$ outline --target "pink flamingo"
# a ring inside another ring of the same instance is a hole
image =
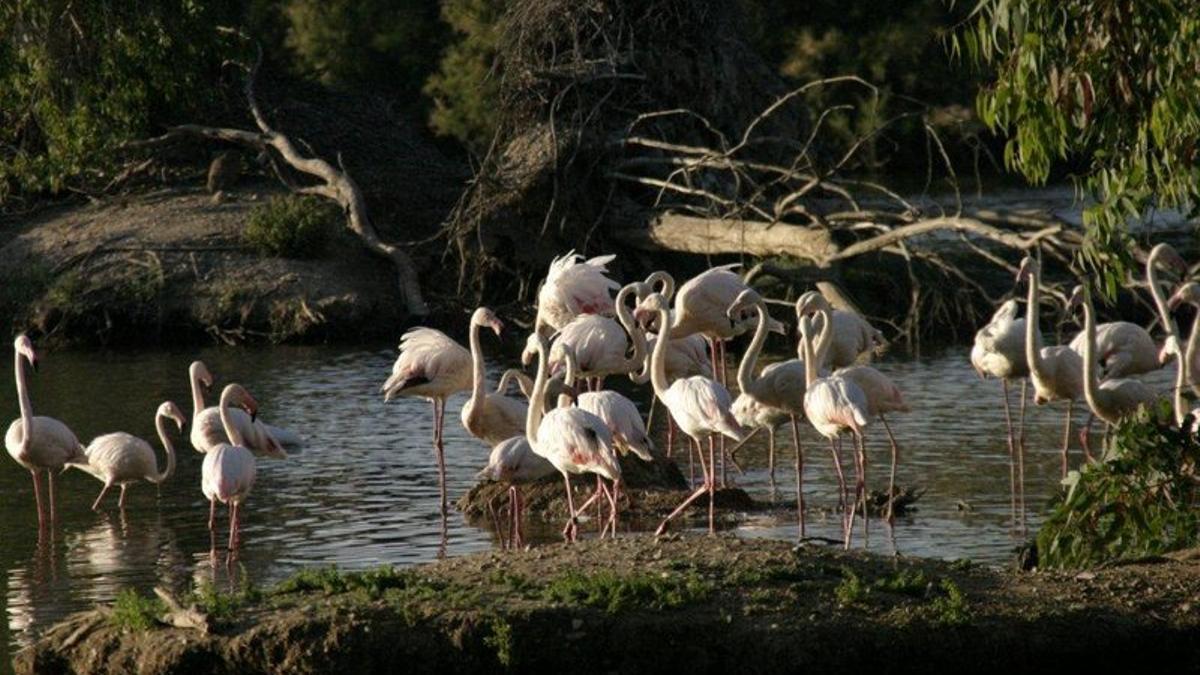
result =
[[[1197,346],[1200,346],[1200,285],[1195,282],[1187,282],[1180,286],[1165,305],[1170,312],[1182,304],[1191,304],[1196,310],[1191,330],[1185,346],[1179,345],[1183,349],[1176,349],[1176,356],[1182,350],[1183,377],[1177,388],[1177,407],[1182,406],[1183,387],[1187,384],[1195,385],[1197,378],[1197,369],[1200,365],[1197,361]],[[1196,421],[1200,421],[1199,415]]]
[[[38,476],[41,471],[47,472],[49,493],[49,522],[56,521],[54,477],[66,464],[85,460],[84,449],[73,432],[63,422],[51,417],[33,415],[23,361],[27,361],[36,372],[38,357],[29,338],[20,333],[14,340],[15,359],[14,368],[21,417],[11,423],[5,437],[5,446],[10,456],[19,464],[31,472],[38,513],[39,531],[46,523]]]
[[[769,318],[763,298],[755,290],[747,289],[740,294],[727,310],[731,321],[750,308],[757,313],[757,324],[753,338],[739,366],[736,378],[741,392],[733,404],[734,410],[760,407],[754,420],[764,422],[770,436],[769,455],[768,459],[772,484],[774,480],[774,428],[772,424],[778,418],[769,413],[778,410],[791,424],[796,460],[797,506],[800,538],[805,537],[805,522],[803,488],[803,447],[800,441],[798,419],[804,415],[804,398],[806,387],[805,363],[798,358],[769,365],[755,378],[753,372],[767,336]],[[755,401],[759,406],[751,406],[746,400]]]
[[[1023,522],[1024,511],[1023,488],[1024,424],[1029,370],[1025,352],[1025,319],[1017,318],[1019,307],[1016,299],[1010,299],[999,307],[987,325],[976,333],[970,357],[972,365],[982,379],[993,377],[999,379],[1002,386],[1010,466],[1010,506],[1014,523],[1020,517]],[[1009,398],[1009,382],[1017,379],[1021,380],[1020,411],[1018,424],[1019,436],[1014,436],[1013,423]]]
[[[84,471],[103,481],[104,485],[92,506],[93,511],[98,511],[101,502],[108,489],[114,485],[120,485],[119,509],[124,509],[127,486],[141,480],[160,485],[172,476],[176,467],[176,456],[173,444],[167,432],[165,420],[173,420],[181,433],[186,423],[186,417],[173,402],[168,401],[161,404],[156,412],[155,425],[166,454],[166,468],[158,470],[153,449],[146,441],[125,432],[116,432],[97,437],[85,448],[86,458],[83,462],[72,462],[67,465]]]
[[[583,392],[575,398],[576,406],[593,414],[603,421],[612,434],[614,446],[620,454],[625,455],[631,452],[640,459],[647,462],[654,462],[652,452],[654,445],[647,433],[645,425],[635,404],[625,396],[615,391],[607,391]],[[578,368],[573,350],[569,346],[564,349],[563,354],[567,364],[564,382],[566,389],[572,389]]]
[[[1062,474],[1065,479],[1067,471],[1072,412],[1075,400],[1084,397],[1083,384],[1083,361],[1078,353],[1064,345],[1040,347],[1042,342],[1038,322],[1038,306],[1041,281],[1041,265],[1031,257],[1027,256],[1022,261],[1017,277],[1017,282],[1028,281],[1029,285],[1027,298],[1025,351],[1031,379],[1034,386],[1034,403],[1038,405],[1057,400],[1067,400],[1067,411],[1061,455]]]
[[[438,471],[441,512],[444,520],[447,510],[443,434],[445,401],[452,394],[472,389],[472,355],[455,341],[436,329],[420,327],[411,329],[402,336],[399,348],[400,353],[393,366],[392,372],[381,388],[386,402],[397,396],[416,397],[428,399],[433,407],[433,440]]]
[[[580,370],[578,375],[591,383],[593,390],[601,388],[605,376],[613,374],[629,374],[639,369],[644,362],[646,346],[645,336],[635,323],[627,304],[627,299],[637,288],[638,284],[630,284],[620,289],[615,302],[615,310],[618,320],[603,316],[592,314],[578,316],[560,330],[551,348],[549,358],[552,374],[559,374],[565,367],[564,350],[570,348],[574,353]],[[632,340],[632,355],[627,355]]]
[[[189,377],[193,401],[192,427],[189,439],[195,450],[202,453],[229,442],[217,406],[205,407],[203,390],[212,387],[213,377],[204,363],[195,360],[189,367]],[[266,424],[261,420],[252,420],[242,409],[232,409],[231,421],[239,430],[248,448],[256,455],[284,459],[288,457],[282,439],[288,439],[294,445],[298,444],[299,438],[291,432]]]
[[[615,255],[598,256],[585,260],[572,250],[563,256],[553,259],[549,267],[548,273],[538,293],[537,314],[535,320],[535,331],[546,335],[562,329],[575,317],[585,314],[613,314],[612,291],[618,288],[619,284],[607,277],[607,264],[615,260]]]
[[[709,497],[709,532],[715,532],[715,437],[721,435],[740,442],[745,433],[730,411],[732,400],[727,390],[716,381],[699,375],[668,382],[665,370],[665,358],[668,341],[659,339],[651,356],[651,383],[656,396],[663,404],[683,432],[691,438],[699,453],[701,440],[708,439],[708,460],[707,465],[701,453],[701,464],[704,475],[704,484],[683,501],[675,510],[664,519],[655,532],[660,536],[666,529],[670,521],[679,515],[694,501],[705,494]],[[641,304],[641,310],[658,313],[660,327],[672,326],[672,313],[663,294],[651,292]]]
[[[865,497],[865,451],[863,431],[868,423],[869,415],[867,397],[856,382],[837,373],[820,379],[818,374],[819,355],[813,344],[813,325],[811,317],[802,316],[798,322],[801,335],[801,349],[806,372],[806,389],[804,404],[806,417],[821,435],[829,439],[842,493],[845,494],[845,482],[840,466],[838,448],[841,434],[848,432],[855,438],[857,449],[856,465],[857,469],[856,496],[848,514],[843,516],[844,547],[848,549],[851,543],[853,523],[859,500]],[[828,334],[832,329],[827,322],[821,333]],[[868,518],[864,508],[864,530]]]
[[[509,536],[513,546],[518,548],[522,546],[523,536],[521,524],[523,508],[523,501],[518,488],[519,484],[531,483],[555,472],[555,467],[544,458],[535,453],[523,433],[504,440],[492,448],[487,465],[475,475],[477,480],[488,480],[509,484],[509,496],[511,523]]]
[[[819,308],[829,313],[832,319],[832,341],[823,362],[817,364],[818,369],[837,369],[855,364],[863,354],[870,357],[874,350],[884,344],[882,333],[857,313],[852,311],[833,309],[826,298],[818,291],[807,291],[796,300],[797,317],[801,316],[801,307],[806,307],[810,313]],[[798,357],[803,362],[803,356],[799,354],[800,349],[798,346]]]
[[[492,446],[512,437],[522,435],[528,406],[518,399],[506,396],[501,393],[489,393],[485,390],[486,382],[485,364],[479,338],[480,327],[489,326],[499,337],[504,325],[489,308],[480,307],[476,309],[471,318],[469,339],[472,362],[472,392],[461,411],[462,424],[469,433]]]
[[[543,409],[547,377],[549,347],[544,337],[534,331],[528,341],[538,360],[538,368],[530,401],[526,425],[526,436],[534,452],[547,460],[562,474],[566,488],[569,518],[562,535],[570,542],[577,538],[577,516],[603,493],[599,488],[580,509],[575,510],[569,478],[570,474],[592,473],[610,480],[618,490],[622,474],[613,445],[612,435],[604,422],[591,413],[576,407],[562,405],[547,412]],[[611,520],[615,522],[617,505],[615,498],[609,495]]]
[[[245,410],[253,419],[257,413],[258,404],[240,384],[229,384],[224,389],[220,398],[219,411],[231,443],[220,445],[206,453],[202,467],[201,490],[210,503],[209,526],[210,533],[215,533],[215,509],[218,501],[229,506],[230,518],[229,550],[235,550],[240,542],[240,515],[241,507],[253,488],[256,476],[256,464],[254,456],[244,445],[244,440],[230,413],[231,406],[237,406]]]

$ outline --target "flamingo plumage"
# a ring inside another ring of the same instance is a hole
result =
[[[166,420],[174,420],[179,431],[183,430],[187,419],[179,408],[171,400],[161,404],[156,411],[155,426],[166,455],[166,466],[159,471],[153,448],[145,440],[124,432],[109,433],[93,439],[85,449],[86,461],[67,464],[88,473],[105,483],[91,507],[96,512],[106,492],[114,485],[120,485],[119,509],[124,509],[127,486],[143,480],[160,485],[172,476],[176,467],[176,456],[174,446],[167,432]]]
[[[882,333],[856,312],[833,308],[823,294],[816,290],[803,293],[795,303],[796,318],[820,310],[826,311],[831,316],[832,335],[831,342],[823,361],[817,364],[818,370],[827,369],[832,370],[853,365],[864,357],[869,361],[873,351],[884,344]],[[798,358],[803,362],[803,357],[798,347]]]
[[[461,420],[465,430],[491,446],[523,433],[525,418],[527,414],[527,404],[519,399],[486,391],[486,371],[479,335],[481,327],[490,327],[498,337],[503,329],[503,324],[489,308],[479,307],[473,313],[470,324],[469,340],[472,363],[472,393],[461,410]]]
[[[622,454],[632,453],[643,461],[650,462],[654,460],[652,453],[654,445],[648,434],[643,420],[635,404],[625,396],[615,391],[607,390],[581,393],[574,400],[578,407],[591,413],[603,421],[612,434],[615,448]],[[564,351],[567,367],[564,383],[568,389],[573,388],[578,368],[573,351],[569,347]]]
[[[231,407],[236,406],[243,409],[253,419],[257,412],[258,404],[240,384],[229,384],[223,390],[218,408],[231,443],[219,445],[206,453],[202,466],[201,491],[210,503],[209,526],[210,533],[215,533],[215,511],[217,502],[228,505],[230,512],[230,531],[228,545],[229,550],[235,550],[240,542],[240,519],[241,507],[250,494],[256,480],[256,461],[251,451],[244,446],[245,440],[230,416]]]
[[[230,441],[227,435],[217,406],[206,407],[203,392],[212,386],[213,378],[206,365],[200,361],[194,361],[189,367],[189,378],[193,402],[192,427],[190,431],[189,440],[196,451],[203,453]],[[266,424],[261,420],[253,420],[240,408],[230,409],[230,418],[241,434],[248,449],[257,456],[263,456],[284,459],[288,457],[282,439],[299,440],[293,433]]]
[[[614,310],[612,292],[619,288],[619,284],[607,276],[607,265],[615,259],[615,255],[604,255],[586,259],[572,250],[562,256],[552,259],[548,273],[538,293],[537,312],[535,320],[535,331],[547,335],[560,330],[578,316],[589,314],[611,315]]]

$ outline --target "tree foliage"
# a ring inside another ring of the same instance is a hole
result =
[[[1056,161],[1074,156],[1087,163],[1078,183],[1095,201],[1084,213],[1090,236],[1079,261],[1086,268],[1101,273],[1110,296],[1130,263],[1125,224],[1153,207],[1194,209],[1200,196],[1200,166],[1197,155],[1200,126],[1200,2],[1190,0],[979,0],[963,30],[952,38],[952,51],[994,70],[994,81],[979,92],[976,106],[982,120],[993,129],[1010,133],[1004,155],[1006,164],[1036,184],[1046,182]]]
[[[442,18],[453,29],[456,38],[446,49],[436,72],[431,75],[424,89],[425,94],[433,100],[433,109],[430,115],[430,125],[436,133],[455,138],[477,151],[481,151],[491,139],[495,129],[498,83],[491,75],[499,41],[500,21],[507,3],[503,0],[446,0],[442,6]]]

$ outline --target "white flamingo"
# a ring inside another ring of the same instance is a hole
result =
[[[486,392],[486,377],[485,364],[479,337],[480,327],[490,327],[498,337],[503,329],[503,324],[489,308],[479,307],[473,313],[470,324],[469,340],[472,363],[472,392],[461,411],[462,424],[467,431],[489,445],[493,446],[509,438],[522,434],[528,405],[518,399],[499,394]]]
[[[436,329],[419,327],[408,330],[401,338],[399,355],[393,366],[391,374],[381,387],[386,402],[397,396],[425,398],[431,402],[433,409],[433,438],[438,474],[441,512],[444,518],[447,512],[443,435],[445,401],[453,394],[472,389],[472,355],[455,341]]]
[[[833,309],[823,294],[816,290],[803,293],[795,303],[797,317],[824,309],[831,317],[832,341],[823,362],[817,364],[818,370],[825,369],[832,370],[853,365],[864,355],[869,359],[875,349],[884,345],[882,332],[876,329],[865,319],[853,311]],[[798,357],[803,361],[803,356],[798,353]]]
[[[574,507],[569,474],[592,473],[610,480],[618,488],[621,478],[621,472],[611,434],[604,422],[591,413],[576,407],[562,406],[546,412],[543,406],[547,379],[549,347],[544,336],[534,332],[528,340],[538,361],[538,367],[526,422],[526,436],[534,452],[549,461],[562,474],[566,488],[569,519],[562,533],[568,541],[574,541],[577,535],[576,517],[603,493],[599,488],[579,510]],[[615,524],[617,502],[610,495],[611,519]]]
[[[1197,361],[1198,353],[1197,349],[1200,345],[1200,285],[1195,282],[1187,282],[1180,286],[1165,305],[1170,312],[1182,304],[1191,304],[1196,310],[1186,345],[1178,345],[1183,348],[1175,353],[1178,357],[1182,351],[1182,382],[1177,384],[1175,396],[1177,416],[1181,425],[1185,412],[1182,387],[1190,384],[1194,386],[1197,380],[1197,369],[1200,365]],[[1195,419],[1193,430],[1200,426],[1200,408],[1191,411]]]
[[[1097,328],[1089,292],[1080,284],[1073,289],[1067,307],[1068,314],[1076,307],[1082,307],[1084,320],[1083,367],[1084,392],[1087,403],[1093,414],[1110,425],[1115,425],[1121,420],[1137,411],[1141,407],[1155,404],[1159,399],[1158,393],[1145,384],[1135,379],[1113,378],[1100,382],[1097,359]],[[1090,454],[1087,438],[1087,426],[1081,435],[1085,453]]]
[[[1025,350],[1026,323],[1024,318],[1018,318],[1019,306],[1015,299],[1010,299],[1000,306],[987,324],[976,333],[970,356],[971,364],[982,379],[995,378],[1000,380],[1002,387],[1010,464],[1010,506],[1014,520],[1024,515],[1023,485],[1024,426],[1029,370]],[[1009,399],[1009,383],[1014,380],[1021,380],[1018,432],[1014,435],[1012,414]]]
[[[852,539],[853,523],[859,500],[865,497],[865,452],[864,431],[869,421],[869,408],[866,395],[856,382],[837,373],[821,378],[818,374],[819,351],[814,347],[813,324],[811,317],[801,315],[798,325],[801,336],[800,343],[806,370],[806,389],[804,404],[806,418],[821,435],[829,439],[842,494],[845,494],[845,480],[841,470],[838,449],[841,434],[850,433],[856,441],[856,497],[847,514],[843,515],[844,547],[849,548]],[[827,333],[832,329],[827,322],[821,333]],[[864,509],[864,529],[868,519]]]
[[[203,390],[212,387],[213,377],[204,363],[195,360],[189,367],[189,377],[193,402],[192,426],[189,438],[194,449],[203,453],[229,441],[217,407],[205,407]],[[267,424],[260,420],[253,420],[242,409],[232,409],[231,421],[239,430],[248,448],[257,455],[283,459],[289,457],[280,438],[294,439],[298,444],[299,438],[290,432]]]
[[[628,299],[638,287],[636,283],[620,288],[615,301],[617,320],[604,316],[592,314],[578,316],[560,330],[551,347],[549,362],[552,375],[560,374],[566,366],[563,350],[570,348],[574,353],[579,369],[578,376],[590,382],[592,390],[601,388],[605,377],[614,374],[630,374],[642,367],[645,357],[646,343],[644,334],[635,323],[627,304]],[[632,355],[628,355],[631,340],[632,344]]]
[[[709,532],[715,532],[715,436],[725,436],[739,442],[744,436],[744,431],[731,413],[732,399],[725,387],[712,379],[700,376],[681,378],[669,383],[665,370],[666,340],[659,340],[651,357],[651,383],[655,394],[684,433],[690,437],[699,453],[701,440],[708,439],[708,460],[707,465],[701,453],[701,464],[705,482],[662,521],[655,534],[660,535],[665,531],[670,521],[679,515],[694,501],[705,494],[709,496]],[[640,305],[643,310],[657,313],[660,327],[673,326],[672,313],[663,294],[651,292]]]
[[[739,366],[736,377],[740,392],[733,405],[735,417],[739,411],[752,411],[750,417],[767,429],[769,436],[769,468],[772,484],[774,480],[774,425],[780,416],[771,411],[782,413],[783,421],[790,421],[796,457],[797,506],[800,538],[805,537],[805,522],[803,488],[803,467],[804,455],[799,433],[798,419],[804,415],[804,398],[806,387],[806,374],[804,362],[796,359],[770,364],[755,378],[753,374],[757,360],[767,337],[769,316],[763,298],[752,289],[746,289],[727,310],[731,321],[747,310],[755,311],[758,318],[753,338]]]
[[[229,506],[230,518],[229,550],[235,550],[240,542],[240,517],[241,507],[249,495],[254,485],[256,476],[256,462],[253,454],[244,445],[245,441],[231,415],[231,406],[238,406],[253,418],[257,411],[257,403],[241,385],[229,384],[223,390],[218,408],[231,443],[219,445],[206,453],[202,466],[201,487],[204,497],[210,501],[209,530],[215,535],[215,509],[218,501]]]
[[[615,255],[598,256],[586,260],[572,250],[565,255],[552,260],[546,277],[538,293],[537,313],[535,321],[535,331],[546,335],[562,329],[575,317],[585,314],[613,314],[613,301],[611,293],[620,286],[607,276],[607,264],[615,260]]]
[[[693,334],[682,338],[669,340],[665,357],[665,369],[668,383],[683,377],[700,376],[712,378],[711,362],[708,353],[708,346],[704,337],[699,334]],[[630,373],[630,379],[636,384],[643,385],[650,382],[650,355],[658,338],[653,334],[646,334],[646,357],[642,370],[636,373]],[[667,414],[667,444],[666,457],[672,457],[675,437],[675,423]],[[657,399],[652,397],[649,418],[652,421]],[[639,295],[639,303],[645,295]],[[652,425],[648,421],[647,428]]]
[[[1031,257],[1027,256],[1022,260],[1017,277],[1017,282],[1028,281],[1025,351],[1031,379],[1034,386],[1034,401],[1036,405],[1058,400],[1068,401],[1061,454],[1062,474],[1064,478],[1067,472],[1072,412],[1075,401],[1084,397],[1083,384],[1083,360],[1078,353],[1064,345],[1042,347],[1041,333],[1038,324],[1038,308],[1041,280],[1041,265]]]
[[[84,460],[84,449],[73,432],[63,422],[51,417],[33,415],[23,361],[27,361],[32,369],[37,370],[38,359],[32,343],[26,335],[20,333],[14,340],[15,361],[14,368],[21,417],[11,423],[5,437],[5,446],[10,456],[20,465],[31,472],[38,513],[39,531],[47,523],[37,474],[42,471],[47,472],[49,493],[49,522],[56,521],[54,477],[67,463]]]
[[[186,423],[186,417],[174,402],[168,401],[160,405],[155,414],[155,426],[166,453],[166,467],[159,471],[153,448],[145,440],[124,432],[109,433],[93,439],[85,449],[86,459],[81,462],[72,462],[67,465],[85,471],[102,481],[104,485],[92,506],[93,511],[97,511],[104,496],[112,485],[120,485],[119,509],[124,509],[127,486],[141,480],[160,485],[172,476],[176,467],[176,456],[173,444],[167,432],[166,420],[173,420],[181,433]]]
[[[490,452],[487,465],[476,474],[476,480],[487,480],[509,484],[509,508],[511,520],[509,538],[515,548],[523,546],[522,513],[524,508],[518,485],[536,481],[555,472],[555,467],[548,461],[534,452],[527,438],[522,434],[504,440],[494,446]]]
[[[575,400],[578,407],[595,415],[603,421],[612,434],[615,448],[622,454],[632,453],[640,459],[647,462],[653,462],[653,443],[647,433],[645,425],[635,404],[625,396],[615,391],[605,391],[585,392],[578,395]],[[564,383],[568,389],[573,387],[578,369],[573,350],[569,346],[562,352],[567,362],[567,368]]]

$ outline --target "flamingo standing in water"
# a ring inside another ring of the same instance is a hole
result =
[[[586,314],[597,314],[612,315],[614,302],[610,293],[620,286],[607,276],[607,264],[615,260],[615,255],[598,256],[586,260],[572,250],[565,255],[552,260],[546,277],[538,293],[537,313],[534,330],[546,336],[565,327],[575,317]]]
[[[1084,321],[1083,366],[1083,382],[1085,398],[1092,413],[1110,425],[1114,425],[1141,407],[1155,404],[1160,397],[1153,389],[1138,380],[1119,378],[1110,378],[1100,383],[1097,360],[1097,329],[1090,295],[1084,286],[1078,285],[1074,288],[1067,305],[1067,313],[1082,305]],[[1081,437],[1084,450],[1091,459],[1086,426]]]
[[[241,507],[252,490],[256,477],[256,464],[254,456],[244,445],[245,440],[230,414],[232,406],[237,406],[245,410],[253,420],[257,412],[258,404],[240,384],[229,384],[224,389],[220,398],[219,409],[230,443],[217,446],[206,453],[202,467],[201,489],[206,499],[210,501],[209,527],[210,533],[215,533],[215,509],[218,501],[229,506],[230,518],[229,550],[235,550],[240,542],[240,517]]]
[[[884,343],[882,333],[856,312],[833,308],[823,294],[818,291],[808,291],[800,296],[795,303],[797,317],[822,309],[830,315],[832,329],[830,345],[821,362],[817,364],[818,370],[827,369],[832,370],[853,365],[864,355],[869,358],[876,348],[881,347]],[[800,346],[797,349],[799,360],[804,361]]]
[[[841,434],[848,432],[855,438],[857,475],[855,499],[848,513],[843,515],[844,547],[850,548],[853,529],[853,523],[859,500],[865,497],[865,452],[863,431],[868,424],[869,414],[867,396],[856,382],[837,373],[823,378],[818,376],[819,351],[813,345],[813,322],[810,316],[801,316],[798,325],[801,336],[800,345],[806,372],[805,415],[816,430],[830,441],[831,450],[838,473],[841,492],[845,494],[845,481],[840,465],[838,447]],[[821,333],[828,333],[833,329],[827,321]],[[868,518],[864,508],[864,530]]]
[[[494,446],[505,440],[522,434],[528,406],[518,399],[506,396],[501,393],[489,393],[485,390],[486,382],[485,365],[479,338],[480,327],[487,326],[499,337],[504,325],[489,308],[479,307],[473,313],[470,324],[469,340],[472,363],[472,392],[461,411],[462,424],[467,431],[489,445]]]
[[[578,316],[561,329],[551,348],[549,362],[554,375],[566,368],[564,350],[569,349],[573,351],[579,368],[577,375],[590,382],[592,391],[600,389],[606,376],[613,374],[629,374],[639,369],[644,361],[646,346],[645,336],[635,323],[627,304],[627,298],[636,291],[639,284],[634,283],[621,288],[615,302],[615,310],[618,320],[594,314]],[[632,355],[626,356],[632,340]]]
[[[803,487],[803,449],[799,434],[798,418],[804,415],[804,398],[806,387],[805,363],[798,358],[769,365],[756,377],[752,374],[767,336],[769,318],[763,298],[754,290],[746,289],[727,310],[731,322],[749,308],[756,312],[758,319],[753,338],[739,366],[736,377],[740,392],[733,405],[735,417],[738,411],[753,410],[752,419],[756,422],[762,422],[769,432],[769,468],[772,485],[774,480],[774,425],[780,412],[785,421],[790,420],[795,451],[798,524],[800,539],[805,537],[805,521]]]
[[[547,379],[549,346],[544,336],[534,332],[529,339],[527,352],[537,356],[538,367],[526,422],[526,436],[534,452],[547,460],[562,474],[566,489],[569,518],[562,535],[570,542],[577,538],[577,516],[604,492],[599,488],[580,509],[575,510],[570,483],[570,474],[593,473],[610,480],[618,490],[622,474],[613,445],[612,434],[602,420],[590,413],[577,407],[562,406],[546,412],[544,400]],[[615,498],[609,495],[611,519],[615,523],[617,504]]]
[[[11,423],[5,436],[5,446],[10,456],[19,464],[31,472],[38,513],[39,530],[46,525],[46,517],[37,474],[42,471],[47,472],[49,493],[49,522],[56,521],[54,477],[67,463],[82,461],[85,457],[84,449],[73,432],[63,422],[51,417],[33,415],[24,366],[25,360],[36,371],[38,359],[32,343],[26,335],[20,333],[14,340],[15,357],[14,368],[21,417]]]
[[[578,407],[595,415],[603,421],[612,434],[615,448],[623,455],[631,452],[640,459],[647,462],[654,462],[652,452],[654,445],[647,433],[645,425],[635,404],[625,396],[615,391],[608,390],[580,393],[575,400]],[[573,387],[578,369],[574,353],[570,347],[566,347],[563,353],[567,363],[564,385],[568,390]]]
[[[712,379],[696,376],[668,382],[665,371],[665,358],[668,341],[659,339],[651,356],[651,383],[655,394],[685,434],[689,435],[699,453],[701,440],[708,440],[708,460],[707,465],[701,453],[701,465],[704,476],[704,484],[696,490],[662,521],[655,534],[660,536],[666,529],[670,521],[679,515],[694,501],[705,494],[709,497],[709,532],[715,532],[715,437],[721,435],[740,442],[745,433],[731,413],[732,399],[725,387]],[[660,327],[672,326],[672,313],[662,293],[651,293],[640,305],[639,310],[658,313]]]
[[[698,376],[713,377],[705,339],[700,334],[693,334],[682,338],[668,340],[668,344],[665,359],[665,369],[668,382],[684,377]],[[657,340],[657,335],[647,334],[646,341],[647,354],[641,371],[630,374],[630,379],[636,384],[642,385],[650,383],[650,355]],[[675,437],[675,424],[668,413],[667,418],[667,444],[666,457],[672,457]],[[652,396],[649,416],[652,421],[657,399]],[[645,296],[639,296],[639,301]]]
[[[195,360],[189,367],[189,377],[193,402],[192,427],[189,438],[194,449],[203,453],[229,441],[217,407],[205,407],[203,390],[212,387],[213,377],[204,363]],[[232,409],[230,413],[232,422],[239,430],[248,448],[256,455],[283,459],[288,457],[282,439],[288,439],[290,445],[297,445],[300,439],[291,432],[266,424],[260,420],[253,420],[242,409]]]
[[[509,484],[509,508],[511,520],[509,538],[513,546],[519,549],[523,544],[522,520],[523,504],[518,484],[531,483],[555,472],[555,467],[547,460],[534,452],[527,438],[522,434],[501,441],[492,448],[487,465],[475,475],[477,480],[489,480]]]
[[[173,444],[167,432],[165,420],[173,420],[181,433],[186,423],[186,417],[174,402],[168,401],[161,404],[156,412],[155,425],[166,454],[166,468],[158,470],[153,449],[145,440],[124,432],[116,432],[96,437],[85,449],[86,459],[81,462],[72,462],[67,464],[93,475],[105,484],[91,507],[96,512],[106,492],[114,485],[120,485],[119,509],[124,509],[127,486],[141,480],[160,485],[172,476],[176,467],[176,457]]]
[[[1067,472],[1072,412],[1075,401],[1083,397],[1083,361],[1079,354],[1065,345],[1041,347],[1042,341],[1038,323],[1038,308],[1041,280],[1041,265],[1031,257],[1027,256],[1022,260],[1017,277],[1017,282],[1028,281],[1025,352],[1031,380],[1034,386],[1034,401],[1037,406],[1051,401],[1064,400],[1068,402],[1061,454],[1062,474],[1065,479]]]
[[[440,496],[440,509],[444,521],[447,511],[443,435],[445,401],[453,394],[472,389],[472,358],[470,353],[455,341],[436,329],[420,327],[411,329],[402,336],[399,348],[401,352],[393,365],[392,373],[381,387],[386,402],[397,396],[425,398],[431,402],[433,409],[433,440],[437,465]]]
[[[1020,517],[1023,523],[1024,510],[1023,489],[1024,424],[1029,370],[1025,352],[1025,319],[1018,318],[1019,306],[1015,299],[1010,299],[1000,306],[987,324],[976,333],[970,356],[971,364],[982,379],[991,377],[999,379],[1002,386],[1010,466],[1010,505],[1014,522]],[[1020,409],[1018,421],[1018,435],[1014,435],[1012,414],[1009,399],[1009,382],[1017,379],[1021,380]]]

